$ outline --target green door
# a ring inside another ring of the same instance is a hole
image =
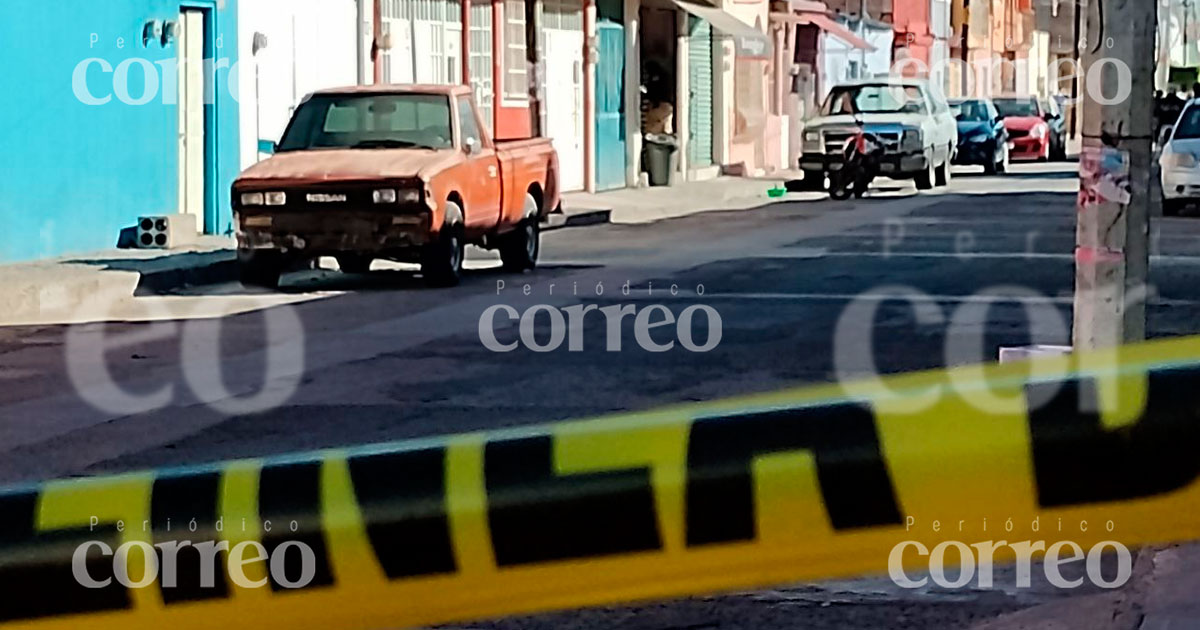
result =
[[[713,165],[713,52],[712,29],[708,21],[689,15],[688,51],[689,63],[688,83],[690,92],[688,116],[688,167],[703,167]]]

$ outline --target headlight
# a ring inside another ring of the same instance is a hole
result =
[[[265,204],[269,206],[279,206],[286,205],[287,201],[287,197],[285,192],[268,192],[264,194]]]
[[[265,202],[263,193],[243,193],[240,198],[242,206],[251,206],[255,205],[262,206]]]
[[[398,189],[398,202],[405,204],[414,204],[420,202],[422,193],[420,188]]]
[[[397,199],[397,191],[394,189],[378,189],[373,191],[373,201],[377,204],[387,204],[396,203]]]
[[[804,141],[809,142],[815,143],[820,141],[822,137],[820,131],[807,131],[804,135]]]
[[[924,143],[921,131],[914,129],[908,129],[903,133],[901,146],[903,150],[910,151],[919,151],[924,149]]]
[[[1045,138],[1048,134],[1049,128],[1045,125],[1037,125],[1032,131],[1032,135],[1038,138]]]
[[[1168,159],[1168,163],[1171,167],[1181,169],[1188,169],[1195,168],[1198,163],[1196,156],[1190,153],[1177,153],[1175,154],[1171,154]]]

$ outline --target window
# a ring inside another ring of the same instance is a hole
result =
[[[830,94],[823,108],[824,115],[887,113],[927,113],[927,101],[924,93],[919,87],[879,84],[835,88]]]
[[[451,147],[451,137],[449,101],[444,95],[414,94],[318,95],[301,105],[278,147],[280,152],[336,148],[363,148],[370,149],[419,147],[440,149]]]
[[[526,0],[504,0],[504,56],[503,97],[508,100],[528,100],[529,85],[526,44],[526,20],[525,16]]]
[[[479,130],[472,106],[470,97],[461,97],[458,103],[459,119],[463,145],[465,147],[468,140],[474,140],[475,146],[481,146],[481,139]]]

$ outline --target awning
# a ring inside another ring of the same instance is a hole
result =
[[[681,9],[711,24],[713,28],[733,38],[737,56],[743,58],[770,58],[772,51],[772,41],[766,34],[721,9],[687,0],[674,0],[675,4]]]
[[[867,51],[876,51],[874,46],[842,25],[824,14],[812,12],[794,13],[790,14],[776,12],[770,14],[770,19],[777,21],[816,26],[821,29],[837,37],[855,48]]]

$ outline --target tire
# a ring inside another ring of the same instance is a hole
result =
[[[825,190],[825,179],[826,175],[823,171],[803,170],[804,176],[799,183],[799,190],[803,191],[818,192]]]
[[[371,257],[359,255],[348,255],[340,255],[336,257],[340,269],[342,273],[353,274],[364,274],[370,271],[370,268],[373,261]]]
[[[1067,160],[1066,141],[1064,137],[1059,137],[1057,144],[1053,147],[1051,159],[1058,162],[1062,162]]]
[[[932,152],[929,152],[928,159],[928,166],[924,171],[917,173],[914,180],[917,190],[931,190],[934,186],[936,176]]]
[[[422,273],[427,285],[433,287],[454,287],[461,281],[465,244],[462,226],[455,224],[444,224],[439,231],[435,240],[426,245],[422,253]],[[459,207],[453,202],[447,202],[448,206]],[[457,214],[461,216],[461,209]]]
[[[284,263],[281,257],[276,254],[258,253],[239,256],[239,278],[242,285],[249,288],[263,288],[275,290],[279,288],[280,282],[284,267]]]
[[[951,162],[948,152],[947,159],[935,171],[935,185],[944,187],[949,185],[952,179]]]
[[[525,200],[525,213],[528,218],[524,220],[511,232],[503,236],[499,249],[504,269],[508,271],[518,273],[535,268],[540,251],[540,226],[538,204],[531,194],[527,194]]]

